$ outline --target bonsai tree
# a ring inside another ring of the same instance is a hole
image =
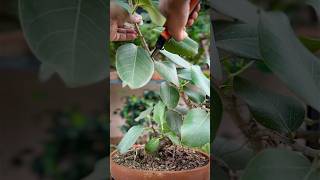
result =
[[[315,111],[320,111],[319,96],[320,88],[319,83],[320,61],[314,53],[320,49],[319,40],[304,36],[298,35],[294,32],[292,24],[298,25],[295,18],[289,19],[288,17],[297,17],[296,11],[307,4],[313,7],[319,7],[320,1],[311,1],[282,4],[281,9],[284,11],[274,11],[269,5],[269,11],[265,11],[262,6],[256,6],[248,1],[225,0],[223,1],[211,1],[212,10],[219,14],[213,21],[216,39],[212,39],[213,67],[212,85],[213,95],[212,100],[214,129],[210,132],[215,134],[218,130],[222,118],[222,114],[226,113],[238,128],[245,140],[242,144],[219,137],[215,139],[212,148],[216,167],[213,173],[215,179],[233,179],[250,180],[254,179],[297,180],[315,180],[320,178],[319,163],[320,149],[315,144],[319,144],[319,128],[314,131],[306,131],[304,127],[319,123],[310,119]],[[279,92],[278,89],[272,89],[263,85],[266,76],[275,77],[293,94],[289,96]],[[299,143],[299,139],[304,139],[307,143]],[[253,79],[252,72],[256,75]],[[312,145],[309,143],[317,141]]]
[[[123,86],[128,86],[132,89],[140,88],[147,84],[156,70],[164,80],[160,86],[160,99],[155,105],[150,107],[141,113],[135,120],[143,119],[145,118],[149,120],[148,126],[137,125],[130,128],[118,145],[118,149],[121,154],[127,153],[139,137],[145,132],[152,133],[151,137],[145,146],[145,152],[151,154],[156,154],[160,149],[166,147],[161,145],[168,143],[198,148],[207,147],[210,140],[210,106],[209,102],[210,94],[210,81],[203,72],[200,66],[192,64],[180,56],[195,56],[198,52],[198,43],[190,38],[186,38],[183,42],[178,42],[172,39],[166,44],[159,57],[152,58],[149,48],[144,36],[141,32],[138,24],[134,24],[138,31],[141,42],[141,46],[131,43],[125,43],[117,49],[116,56],[116,69],[119,76],[123,83]],[[142,8],[146,10],[155,26],[153,31],[160,33],[165,19],[150,0],[140,0],[138,1],[129,1],[129,5],[123,1],[117,2],[123,7],[127,9],[129,13],[134,13],[138,8]],[[185,110],[178,105],[180,98],[188,108]],[[154,126],[152,122],[155,122],[158,126]]]

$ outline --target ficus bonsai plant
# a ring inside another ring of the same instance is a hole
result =
[[[279,6],[275,6],[278,11],[274,11],[269,5],[262,6],[262,1],[255,0],[256,5],[248,1],[225,0],[211,2],[212,9],[218,16],[213,19],[215,35],[211,42],[213,57],[212,91],[214,91],[212,99],[214,130],[210,133],[217,134],[223,113],[227,114],[240,132],[243,142],[236,142],[217,135],[212,146],[215,166],[213,174],[213,178],[224,180],[234,179],[249,180],[261,179],[266,180],[315,180],[320,179],[320,168],[319,160],[320,154],[319,145],[319,122],[312,120],[320,109],[319,98],[320,89],[319,84],[320,60],[316,53],[320,50],[319,39],[313,39],[305,35],[297,34],[294,30],[297,26],[296,18],[297,8],[310,5],[316,9],[320,6],[320,1],[292,2],[282,2],[280,13]],[[279,85],[272,87],[265,87],[266,77],[274,79]],[[285,91],[279,90],[278,86],[284,86]],[[313,131],[308,130],[312,123]],[[274,5],[279,1],[272,1]],[[302,139],[308,143],[301,143]],[[268,7],[268,11],[264,8]]]
[[[297,180],[319,180],[319,151],[317,147],[319,138],[319,130],[307,130],[319,124],[314,117],[310,117],[310,109],[320,111],[319,98],[319,76],[320,68],[318,55],[319,47],[319,39],[312,37],[299,35],[294,31],[293,20],[287,17],[295,11],[287,12],[286,3],[295,5],[293,7],[310,5],[314,10],[314,18],[319,20],[319,1],[315,0],[297,1],[273,1],[251,0],[254,4],[246,0],[215,0],[209,3],[216,16],[212,17],[213,29],[215,33],[211,40],[212,65],[211,82],[211,96],[210,100],[212,129],[210,135],[217,136],[211,146],[215,165],[213,177],[220,180],[233,179],[250,180],[254,179]],[[90,84],[100,81],[108,76],[108,58],[107,37],[108,23],[107,10],[109,5],[107,1],[47,0],[20,0],[19,5],[21,23],[27,40],[34,53],[42,63],[41,75],[44,79],[56,71],[68,85],[73,87]],[[186,99],[191,108],[208,114],[208,106],[199,107],[198,99],[202,101],[204,96],[208,102],[207,86],[200,68],[180,59],[195,54],[198,45],[190,40],[180,43],[172,41],[167,44],[161,56],[154,59],[150,59],[148,47],[142,41],[144,34],[141,34],[140,43],[123,45],[117,52],[117,69],[124,84],[132,88],[139,88],[146,84],[151,78],[150,74],[158,70],[165,80],[162,89],[161,106],[167,111],[176,111],[178,108],[172,108],[176,101],[172,98]],[[245,138],[245,143],[237,144],[227,141],[217,134],[224,113],[228,114]],[[277,88],[271,89],[263,86],[264,78],[256,79],[260,84],[253,81],[250,76],[246,76],[247,72],[254,70],[259,75],[268,75],[276,78],[291,92],[290,96],[277,92]],[[123,58],[127,54],[129,62],[133,62],[132,57],[126,53],[139,55],[136,62],[141,67],[142,61],[147,68],[140,68],[139,76],[128,76],[126,67]],[[151,132],[155,143],[147,144],[158,144],[158,139],[171,139],[162,130],[160,121],[159,126],[155,127],[155,134],[151,127],[134,127],[141,131]],[[158,10],[150,5],[150,1],[141,1],[132,4],[143,8],[149,12]],[[200,88],[202,96],[187,92],[190,85]],[[183,133],[184,123],[180,128],[180,135],[175,134],[182,144],[186,143]],[[150,12],[150,17],[160,19],[152,21],[161,27],[163,22],[161,15],[152,17]],[[155,122],[154,111],[159,107],[154,106],[147,118]],[[181,48],[178,52],[169,49],[172,44]],[[159,149],[155,148],[157,153],[149,153],[153,158],[160,154]],[[132,13],[133,8],[127,4],[123,5]],[[241,107],[247,109],[249,113],[242,113]],[[271,6],[263,7],[267,2],[273,2]],[[185,124],[187,115],[181,112]],[[273,10],[272,5],[276,6],[277,12],[268,12]],[[167,62],[159,61],[164,57],[168,57]],[[178,74],[178,78],[171,76],[172,72]],[[163,95],[172,93],[176,95],[171,97]],[[187,47],[190,54],[184,54]],[[163,123],[169,124],[166,117]],[[119,149],[128,149],[120,145]],[[133,139],[129,144],[135,144]],[[303,140],[308,143],[298,143]],[[162,73],[164,68],[169,69]]]
[[[141,125],[137,125],[130,128],[117,147],[117,151],[111,154],[111,175],[116,179],[122,179],[124,175],[128,176],[129,171],[125,174],[119,169],[118,165],[141,170],[172,171],[178,171],[198,168],[203,166],[206,173],[200,172],[200,175],[187,178],[205,179],[209,179],[209,156],[199,151],[191,150],[191,148],[209,152],[208,151],[210,140],[210,81],[199,65],[193,65],[181,56],[195,56],[198,52],[198,43],[188,37],[180,43],[172,39],[165,45],[164,49],[160,51],[161,55],[153,58],[147,42],[140,30],[138,24],[134,24],[137,30],[141,41],[141,46],[131,43],[126,43],[118,48],[115,56],[116,70],[124,86],[134,89],[140,88],[146,85],[150,80],[156,71],[164,80],[160,85],[160,100],[156,103],[141,113],[136,119],[147,119],[145,126]],[[165,19],[150,0],[137,0],[128,2],[118,1],[119,5],[127,9],[129,13],[134,13],[138,8],[142,8],[146,10],[155,26],[154,31],[160,33]],[[141,146],[134,146],[138,138],[145,133],[151,134],[146,144]],[[162,179],[175,178],[173,175],[164,176],[161,172],[157,172],[161,174],[154,178]],[[130,177],[134,179],[143,178],[139,173]],[[183,101],[184,108],[179,105],[179,101]]]

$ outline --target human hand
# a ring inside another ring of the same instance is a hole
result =
[[[142,22],[142,17],[139,15],[129,15],[129,13],[124,10],[124,9],[113,2],[111,2],[110,11],[110,40],[113,41],[129,41],[133,40],[137,38],[137,34],[136,30],[132,27],[126,25],[126,23],[138,23],[138,24]]]
[[[194,22],[197,17],[198,17],[198,13],[200,10],[200,4],[198,4],[194,11],[191,15],[189,15],[190,7],[190,0],[160,0],[160,10],[163,15],[167,18],[166,25],[167,28],[170,34],[175,40],[180,41],[181,41],[188,36],[185,30],[186,25],[187,26],[191,26]]]

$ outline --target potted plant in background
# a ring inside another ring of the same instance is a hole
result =
[[[157,71],[164,80],[160,86],[160,100],[139,114],[135,120],[145,119],[147,123],[143,125],[136,125],[131,127],[122,139],[117,148],[110,156],[111,174],[115,179],[140,179],[161,179],[209,179],[209,174],[210,158],[208,152],[210,140],[210,81],[204,73],[199,65],[194,65],[182,58],[182,56],[194,56],[198,54],[199,44],[190,38],[186,38],[183,42],[177,42],[172,39],[167,43],[159,56],[152,58],[148,45],[137,24],[136,25],[141,42],[141,47],[131,43],[125,43],[118,48],[115,56],[116,60],[116,70],[124,86],[128,86],[132,89],[141,88],[149,82],[154,72]],[[135,9],[142,8],[146,10],[154,24],[154,31],[160,34],[162,26],[165,20],[151,1],[147,0],[140,0],[131,2],[130,0],[128,5],[123,1],[118,1],[119,5],[127,9],[129,13],[135,13]],[[134,145],[139,137],[145,134],[150,135],[145,145]],[[180,100],[184,102],[182,107],[178,104]]]

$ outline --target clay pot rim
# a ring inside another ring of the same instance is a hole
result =
[[[192,169],[183,170],[177,171],[169,171],[151,170],[146,170],[131,168],[121,165],[118,164],[112,160],[112,158],[117,151],[118,150],[114,150],[110,155],[110,164],[112,164],[112,166],[117,166],[119,168],[127,169],[131,171],[144,172],[150,172],[165,173],[169,173],[173,174],[177,173],[192,172],[201,171],[203,169],[210,168],[210,156],[205,153],[201,151],[195,150],[197,152],[203,155],[208,158],[208,163],[204,166],[199,167]]]

